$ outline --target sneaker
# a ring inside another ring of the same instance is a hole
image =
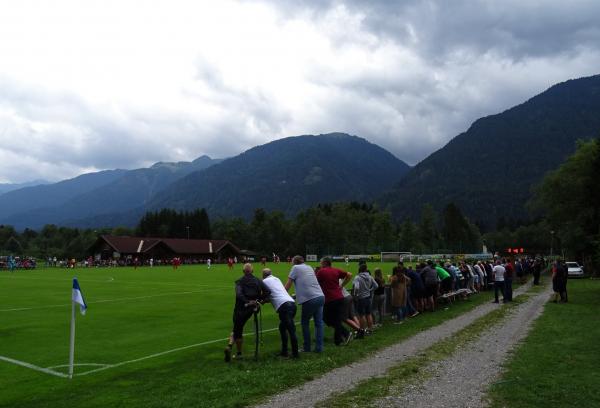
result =
[[[404,321],[402,320],[400,320],[395,322],[392,324],[399,325],[404,323]]]
[[[242,353],[238,352],[237,354],[233,356],[234,359],[239,360],[243,360],[243,358]]]
[[[346,337],[342,343],[344,345],[348,345],[352,340],[354,336],[352,332],[350,332],[347,337]]]
[[[357,339],[364,339],[365,333],[365,331],[361,329],[362,330],[359,330],[357,335]]]
[[[224,351],[225,357],[224,356],[224,360],[226,363],[230,362],[232,357],[231,352],[231,347],[226,347]]]
[[[412,317],[410,318],[415,317],[421,313],[417,311],[414,312],[416,313],[414,313],[409,317]]]

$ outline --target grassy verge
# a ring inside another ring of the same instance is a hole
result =
[[[597,314],[600,309],[600,280],[585,280],[570,280],[568,286],[570,303],[566,304],[547,303],[543,314],[535,323],[528,337],[516,351],[508,364],[502,379],[493,385],[489,394],[492,407],[538,407],[543,404],[549,404],[553,407],[600,407],[600,393],[597,388],[600,375],[600,321]]]
[[[529,299],[529,293],[525,293],[517,297],[512,302],[481,317],[454,335],[437,343],[415,356],[391,368],[385,376],[372,378],[363,382],[348,392],[334,395],[317,406],[324,408],[335,408],[368,406],[376,400],[391,395],[396,394],[409,385],[423,382],[433,374],[432,364],[447,358],[451,355],[460,347],[482,333],[490,327],[490,322],[499,323],[516,307]]]

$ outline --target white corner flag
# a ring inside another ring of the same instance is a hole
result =
[[[72,288],[72,304],[71,323],[70,342],[69,365],[69,378],[73,377],[74,362],[75,336],[75,306],[77,303],[80,307],[80,311],[83,316],[86,311],[87,307],[77,279],[78,278],[74,278]]]
[[[87,308],[87,304],[86,304],[77,279],[78,278],[73,278],[73,282],[72,301],[80,306],[80,311],[82,315],[86,315],[85,314]]]

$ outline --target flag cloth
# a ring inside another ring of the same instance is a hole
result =
[[[86,315],[85,314],[87,308],[87,304],[86,304],[77,279],[78,278],[74,278],[73,280],[72,301],[80,305],[80,311],[82,315]]]

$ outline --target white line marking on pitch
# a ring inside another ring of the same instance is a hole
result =
[[[102,367],[84,372],[75,374],[77,376],[81,376],[90,374],[125,365],[153,358],[162,356],[168,354],[192,348],[215,343],[228,340],[230,338],[228,337],[220,339],[213,340],[181,347],[153,354],[135,359],[108,365],[106,367]],[[262,333],[271,332],[280,329],[276,328],[264,330],[263,329]],[[245,336],[249,336],[254,335],[253,331],[252,333],[244,333]]]
[[[110,366],[110,364],[92,363],[75,363],[72,365],[77,366],[96,366],[101,367]],[[52,370],[60,368],[64,368],[69,367],[69,364],[62,364],[64,365],[60,365],[48,367],[46,368]]]
[[[208,291],[221,290],[226,288],[216,288],[210,289],[197,291],[175,292],[168,293],[162,294],[141,296],[135,297],[112,299],[107,299],[94,301],[90,301],[86,302],[87,304],[108,303],[125,301],[146,299],[151,298],[168,296],[177,295],[181,295],[203,293]],[[28,310],[41,309],[63,307],[70,306],[70,304],[58,304],[56,305],[49,305],[32,307],[20,308],[4,309],[0,309],[0,312],[25,311]]]
[[[68,378],[68,375],[53,370],[49,368],[45,368],[41,367],[25,362],[7,357],[3,356],[0,356],[0,360],[8,362],[17,365],[21,366],[37,371],[56,376],[63,378]]]
[[[180,351],[192,348],[228,340],[229,336],[221,339],[213,340],[180,347],[131,360],[129,360],[113,364],[83,363],[73,364],[76,366],[88,366],[97,365],[99,368],[94,369],[80,373],[75,373],[74,376],[82,376],[129,364],[145,360]],[[21,361],[13,359],[8,357],[0,356],[0,360],[1,360],[37,371],[63,378],[68,378],[68,375],[53,370],[53,368],[57,368],[68,367],[68,365],[61,365],[45,368]],[[273,332],[279,328],[270,328],[272,329],[263,330],[262,333]],[[244,333],[245,336],[254,336],[253,332],[249,333]]]

